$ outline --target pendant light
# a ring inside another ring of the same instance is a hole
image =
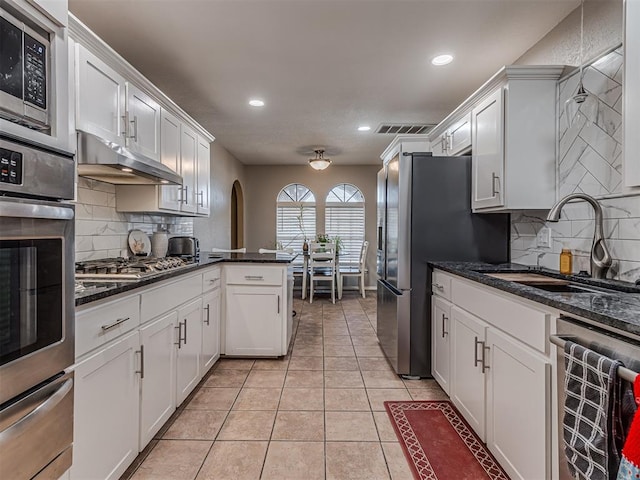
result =
[[[583,56],[584,44],[584,6],[585,0],[581,0],[580,24],[579,79],[577,92],[570,98],[566,100],[564,106],[565,114],[565,118],[568,128],[585,123],[590,121],[595,123],[597,119],[598,107],[598,99],[593,95],[586,91],[583,84],[584,72],[584,60]]]
[[[314,151],[316,155],[315,157],[308,160],[309,164],[313,169],[318,170],[323,170],[327,168],[331,163],[330,159],[324,157],[324,149],[315,149]]]

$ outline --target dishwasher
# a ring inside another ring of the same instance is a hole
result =
[[[557,395],[558,427],[558,454],[559,480],[573,480],[566,463],[564,451],[562,426],[565,397],[564,388],[565,375],[564,342],[570,340],[609,358],[620,360],[626,368],[618,368],[618,376],[623,379],[632,382],[635,376],[640,370],[640,337],[620,331],[608,331],[568,316],[561,316],[557,322],[557,334],[550,337],[551,342],[557,346]]]

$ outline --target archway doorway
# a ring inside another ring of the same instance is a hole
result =
[[[233,184],[231,195],[231,248],[235,249],[244,247],[244,202],[242,188],[239,182],[236,180]]]

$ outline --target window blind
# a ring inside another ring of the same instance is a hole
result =
[[[297,252],[302,252],[305,235],[309,242],[316,237],[316,210],[315,205],[283,205],[281,204],[277,206],[277,224],[276,241],[284,248],[292,248]],[[300,255],[292,262],[295,264],[301,264],[304,258]]]
[[[363,203],[327,203],[325,213],[325,221],[326,233],[332,238],[338,235],[342,242],[340,253],[340,264],[357,264],[359,260],[361,248],[365,238],[365,209]]]

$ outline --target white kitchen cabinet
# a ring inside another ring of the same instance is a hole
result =
[[[283,355],[283,311],[284,307],[283,302],[287,300],[282,294],[282,287],[245,285],[227,285],[226,290],[225,354],[240,356],[276,356]]]
[[[493,328],[489,328],[486,337],[487,356],[486,385],[487,390],[486,431],[486,440],[487,446],[512,479],[537,479],[550,478],[549,446],[550,426],[550,395],[551,363],[549,359],[541,356],[519,342]],[[525,431],[526,442],[521,441]]]
[[[93,134],[118,145],[124,146],[126,133],[124,124],[125,110],[126,80],[102,60],[82,46],[77,44],[76,66],[78,76],[76,90],[77,94],[76,109],[76,129]]]
[[[473,195],[472,204],[474,209],[503,206],[504,202],[503,198],[504,164],[503,117],[503,89],[499,88],[472,110],[473,137],[472,146],[472,175]]]
[[[446,393],[450,394],[450,349],[451,327],[451,304],[443,299],[433,296],[432,311],[432,374]]]
[[[640,2],[628,0],[624,2],[624,48],[623,109],[624,118],[622,122],[623,132],[623,172],[625,187],[640,187],[640,161],[637,154],[640,149],[640,108],[640,90],[637,85],[637,79],[640,75],[640,30],[638,26],[640,22]]]
[[[181,165],[181,173],[183,180],[182,190],[180,195],[181,207],[181,211],[191,213],[197,213],[197,160],[198,136],[195,131],[186,125],[182,124],[180,137]]]
[[[180,405],[194,388],[198,383],[201,377],[200,372],[200,352],[202,344],[202,297],[198,298],[186,304],[178,310],[178,324],[175,328],[176,334],[176,342],[178,345],[176,357],[176,404]]]
[[[176,340],[176,330],[178,315],[177,311],[172,311],[146,324],[139,330],[142,356],[143,362],[141,367],[140,414],[140,434],[139,451],[142,451],[173,413],[176,408],[176,374],[175,370]]]
[[[441,134],[430,134],[431,144],[431,151],[434,156],[452,156],[461,154],[471,148],[471,114],[467,113],[451,124],[447,124],[439,129],[445,129]]]
[[[480,319],[453,305],[451,312],[451,336],[451,399],[481,440],[485,441],[485,412],[486,408],[485,385],[485,378],[482,359],[486,357],[485,343],[487,324]]]
[[[430,144],[431,147],[430,150],[434,156],[446,156],[446,144],[447,140],[444,134],[433,139]]]
[[[127,82],[126,89],[126,106],[125,110],[126,128],[127,133],[126,138],[126,145],[132,151],[138,153],[156,161],[160,160],[160,126],[161,112],[160,105],[153,99],[130,82]]]
[[[201,364],[201,370],[203,374],[210,369],[220,356],[220,309],[221,305],[220,288],[214,290],[203,295],[202,343]]]
[[[180,174],[180,140],[181,122],[173,114],[162,108],[160,123],[160,162]],[[181,190],[181,186],[177,185],[167,185],[156,187],[148,188],[148,190],[158,189],[158,208],[179,212],[181,205],[180,198]]]
[[[138,332],[135,331],[108,345],[77,364],[75,368],[74,431],[73,463],[70,474],[72,479],[84,480],[91,479],[118,479],[138,454],[139,402],[139,384],[140,357]]]
[[[208,140],[201,136],[198,137],[196,157],[197,167],[196,195],[197,207],[197,213],[208,216],[210,212],[210,146]]]

